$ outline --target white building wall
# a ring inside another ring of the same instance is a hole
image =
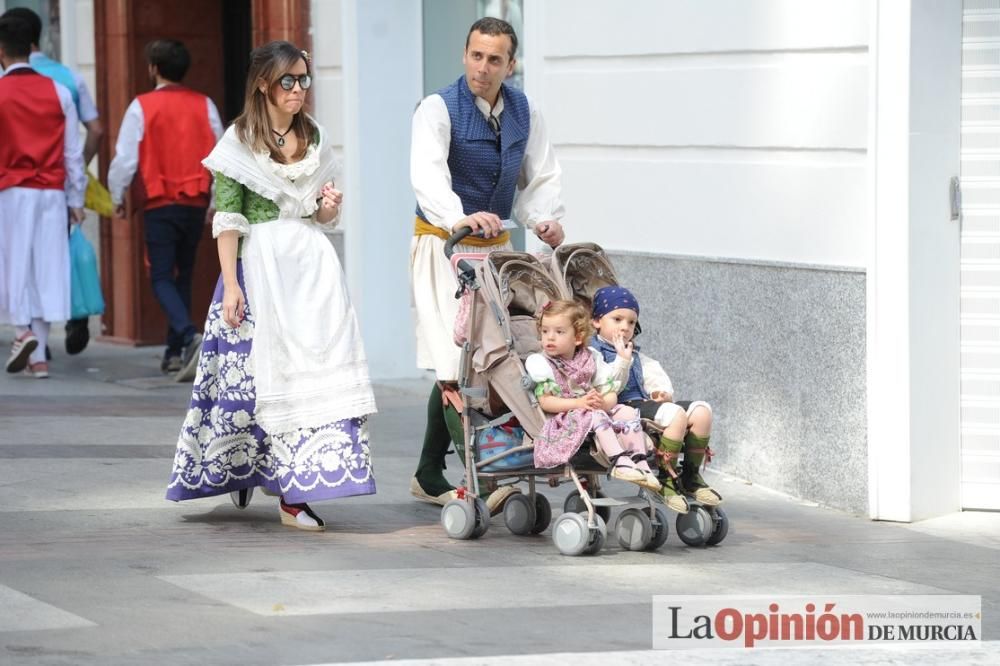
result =
[[[635,291],[643,307],[642,350],[663,361],[682,400],[705,399],[713,403],[715,468],[785,492],[862,514],[868,512],[865,332],[865,272],[869,266],[871,215],[869,188],[869,3],[865,0],[637,0],[619,4],[591,0],[525,0],[525,77],[527,93],[541,105],[562,166],[569,241],[595,241],[608,249],[621,279]]]
[[[866,261],[866,168],[868,69],[868,13],[866,0],[710,0],[603,2],[596,0],[527,0],[526,5],[526,85],[528,94],[541,103],[563,169],[570,241],[591,240],[613,249],[840,266],[863,267]]]
[[[343,160],[344,134],[344,98],[342,20],[342,0],[325,0],[311,3],[312,19],[311,31],[313,64],[315,83],[313,99],[315,117],[325,129],[339,159]]]

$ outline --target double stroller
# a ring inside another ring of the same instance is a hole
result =
[[[601,478],[607,474],[609,462],[589,439],[566,465],[545,470],[533,467],[533,440],[541,431],[545,420],[523,362],[529,354],[541,351],[535,319],[550,300],[576,299],[589,306],[597,288],[618,284],[613,267],[601,248],[594,244],[561,245],[546,262],[529,253],[497,251],[486,254],[454,254],[454,246],[472,231],[464,227],[449,238],[444,249],[456,270],[462,302],[456,324],[454,341],[462,347],[457,388],[461,397],[461,435],[452,435],[465,466],[465,481],[458,495],[441,509],[441,523],[450,538],[476,539],[488,531],[491,515],[482,496],[502,486],[526,484],[527,492],[512,493],[503,506],[503,522],[512,533],[520,535],[540,534],[552,524],[551,535],[556,548],[565,555],[596,554],[607,541],[612,509],[620,509],[610,531],[626,550],[657,550],[668,539],[669,514],[660,497],[638,486],[633,497],[611,498],[602,491]],[[690,546],[717,545],[726,537],[729,522],[722,508],[708,507],[692,500],[688,514],[677,515],[675,528],[681,541]],[[539,483],[553,487],[572,482],[573,489],[563,503],[563,513],[552,523],[552,505],[538,490]]]

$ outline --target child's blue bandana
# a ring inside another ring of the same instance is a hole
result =
[[[594,320],[599,319],[608,313],[617,309],[629,309],[634,311],[638,317],[639,311],[639,305],[633,294],[626,288],[618,286],[601,287],[594,295],[592,316]]]

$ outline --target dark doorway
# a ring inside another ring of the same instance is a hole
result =
[[[224,79],[224,108],[219,107],[224,124],[228,126],[242,110],[244,95],[244,90],[249,63],[249,55],[252,48],[252,35],[251,4],[250,0],[223,0],[222,5],[222,36]]]

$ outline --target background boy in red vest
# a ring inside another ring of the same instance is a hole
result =
[[[31,26],[17,17],[0,18],[0,61],[5,73],[0,79],[0,322],[15,326],[15,339],[5,369],[12,374],[26,369],[37,378],[48,377],[45,349],[51,322],[68,320],[70,314],[70,267],[66,221],[68,204],[72,223],[84,221],[83,198],[86,185],[82,148],[77,127],[78,118],[69,89],[34,71],[28,63],[31,46]]]
[[[123,198],[137,170],[145,195],[143,207],[144,232],[153,290],[168,319],[167,347],[161,365],[164,373],[174,373],[178,382],[194,378],[201,342],[190,315],[192,275],[197,247],[209,210],[212,177],[200,163],[211,151],[223,130],[218,111],[211,99],[180,84],[190,66],[190,54],[181,42],[174,40],[156,40],[145,46],[149,75],[156,89],[135,98],[126,110],[119,132],[114,157],[108,172],[108,186],[119,217],[125,217]]]

